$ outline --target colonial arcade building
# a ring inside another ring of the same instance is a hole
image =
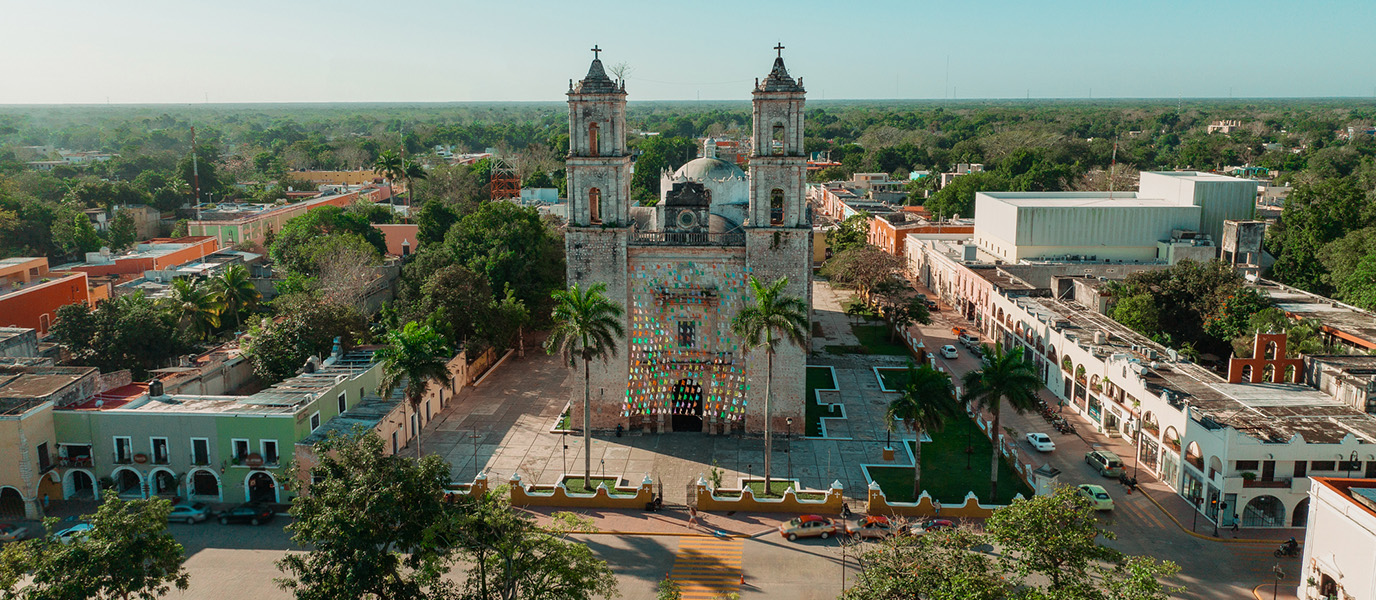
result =
[[[605,284],[609,298],[624,307],[625,334],[610,361],[591,364],[592,422],[594,428],[624,427],[646,431],[723,433],[764,430],[766,356],[761,350],[747,353],[729,329],[736,314],[751,303],[749,277],[765,283],[787,276],[787,293],[811,303],[811,219],[805,201],[806,154],[803,149],[804,88],[785,69],[781,48],[770,72],[753,90],[753,140],[748,173],[708,153],[661,180],[666,184],[655,207],[632,206],[630,190],[631,157],[626,146],[625,83],[609,78],[596,54],[586,76],[568,89],[570,140],[568,159],[569,222],[566,234],[569,285]],[[788,417],[803,418],[805,348],[785,343],[777,348],[773,366],[772,420],[780,431]],[[570,390],[576,406],[583,401],[582,369],[573,369]]]

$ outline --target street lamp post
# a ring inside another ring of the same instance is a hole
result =
[[[1196,496],[1192,499],[1196,509],[1196,511],[1193,518],[1191,531],[1194,532],[1196,529],[1198,516],[1202,509],[1202,497]]]
[[[1272,569],[1275,575],[1275,581],[1273,584],[1273,600],[1276,600],[1278,592],[1278,583],[1285,577],[1285,573],[1278,563]]]
[[[561,476],[568,471],[567,462],[567,451],[568,447],[567,442],[567,430],[562,435],[562,452],[563,456],[562,463],[562,469]]]

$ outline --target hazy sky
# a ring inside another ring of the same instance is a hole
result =
[[[623,0],[619,2],[524,0],[472,2],[456,0],[127,0],[6,1],[0,5],[0,103],[147,103],[217,102],[562,100],[569,79],[584,75],[595,43],[605,49],[604,62],[630,64],[627,88],[631,99],[747,99],[752,81],[769,72],[775,41],[783,41],[790,72],[803,77],[811,98],[1168,97],[1376,96],[1376,0],[1208,0],[828,1]]]

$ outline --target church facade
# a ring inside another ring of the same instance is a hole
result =
[[[624,308],[625,335],[611,360],[591,364],[592,422],[595,429],[622,427],[650,432],[754,433],[764,430],[766,356],[761,349],[747,353],[730,329],[735,315],[752,301],[748,279],[754,277],[764,284],[787,276],[787,294],[803,298],[811,306],[811,221],[805,198],[806,155],[803,150],[803,112],[805,89],[787,73],[780,53],[767,77],[753,91],[752,153],[747,173],[707,151],[672,174],[663,174],[660,202],[652,207],[633,206],[630,191],[631,158],[626,146],[626,93],[623,82],[610,80],[596,56],[586,76],[568,90],[570,143],[567,164],[569,222],[566,231],[567,281],[584,287],[604,283],[609,298]],[[774,359],[771,412],[774,431],[783,432],[790,417],[803,432],[806,349],[785,343],[779,346]],[[573,368],[570,389],[576,414],[583,400],[583,370]]]

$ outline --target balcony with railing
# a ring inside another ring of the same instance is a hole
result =
[[[632,229],[628,244],[640,246],[745,246],[745,233],[740,231],[721,233],[644,231]]]

